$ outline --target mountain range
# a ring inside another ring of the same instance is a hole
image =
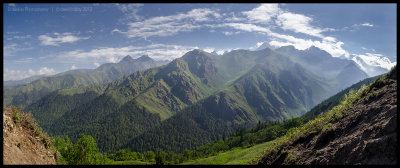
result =
[[[168,63],[165,61],[156,61],[145,55],[134,60],[131,56],[127,56],[117,63],[110,63],[104,64],[95,69],[81,69],[73,70],[46,77],[36,77],[14,82],[20,84],[18,85],[8,86],[4,85],[3,90],[3,103],[6,105],[26,106],[36,101],[55,90],[62,89],[90,86],[101,84],[113,81],[119,78],[132,73],[136,71],[159,66]],[[28,83],[26,83],[31,80],[34,80]]]
[[[285,47],[274,50],[267,48],[255,51],[241,50],[234,50],[221,55],[212,54],[199,50],[193,50],[165,65],[141,71],[137,71],[108,83],[76,88],[60,89],[49,93],[26,107],[25,111],[31,111],[41,126],[52,135],[67,135],[75,140],[80,132],[91,135],[98,141],[100,148],[104,151],[114,151],[126,147],[136,151],[154,150],[158,148],[178,152],[195,147],[230,134],[239,128],[250,128],[254,126],[260,121],[266,122],[279,121],[302,115],[323,100],[361,79],[366,77],[354,64],[332,57],[324,51],[314,48],[304,51]],[[115,69],[120,64],[129,62],[129,58],[124,58],[121,62],[108,69]],[[337,66],[329,66],[323,59],[331,59]],[[113,70],[105,74],[112,76]],[[318,56],[324,57],[318,61]],[[106,64],[96,69],[102,69]]]

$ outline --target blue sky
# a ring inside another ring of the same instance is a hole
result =
[[[49,75],[73,69],[87,68],[92,69],[104,63],[111,62],[117,62],[125,56],[130,55],[134,58],[146,54],[157,60],[172,60],[193,49],[200,49],[210,52],[214,51],[219,54],[235,49],[255,49],[266,41],[272,48],[288,45],[292,45],[301,50],[314,46],[323,49],[333,56],[353,60],[365,71],[369,74],[374,74],[374,68],[381,67],[388,69],[397,62],[396,57],[396,4],[20,4],[3,4],[3,38],[4,80],[16,80],[35,75]]]

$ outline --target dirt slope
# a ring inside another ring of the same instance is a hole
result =
[[[35,136],[34,132],[26,127],[24,121],[20,123],[14,123],[12,119],[12,113],[11,108],[3,108],[3,164],[19,164],[17,165],[28,164],[40,165],[49,164],[57,164],[54,155],[50,151],[45,148],[45,145],[39,137]]]
[[[359,164],[366,165],[389,165],[396,164],[397,152],[397,83],[396,74],[391,73],[389,77],[395,80],[377,88],[377,95],[366,101],[360,102],[350,108],[346,116],[333,125],[329,130],[323,133],[318,132],[310,134],[304,138],[299,139],[278,152],[265,157],[258,163],[271,165],[280,164],[299,164],[340,165],[344,164],[355,165]]]

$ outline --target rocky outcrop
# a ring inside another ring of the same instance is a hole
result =
[[[42,139],[35,135],[34,131],[26,127],[24,121],[18,122],[14,122],[12,117],[13,115],[11,108],[3,108],[3,164],[8,165],[41,165],[56,164],[56,160],[54,154],[47,149],[46,150],[45,144]]]

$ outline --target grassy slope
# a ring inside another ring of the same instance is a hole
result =
[[[271,146],[271,142],[266,142],[264,143],[258,144],[248,148],[235,148],[229,151],[218,154],[218,155],[206,158],[182,163],[182,165],[230,165],[245,164],[252,160],[254,160],[254,158],[258,158],[262,157],[262,155],[265,149]]]

